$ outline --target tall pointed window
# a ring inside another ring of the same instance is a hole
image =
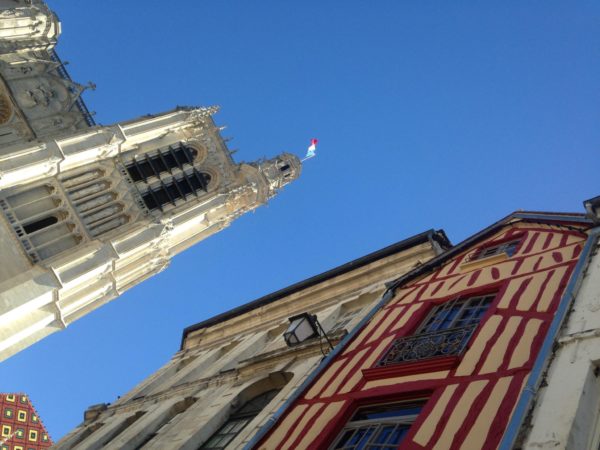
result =
[[[208,192],[208,185],[212,182],[212,177],[209,173],[201,171],[194,167],[198,153],[196,149],[183,145],[160,149],[153,155],[148,153],[134,158],[125,168],[131,179],[136,185],[141,195],[145,206],[150,210],[158,209],[162,211],[164,206],[170,204],[175,206],[178,199],[186,199],[190,196],[198,197],[200,191]]]
[[[249,422],[261,412],[278,393],[281,389],[272,389],[253,398],[247,402],[233,414],[229,418],[225,424],[218,429],[200,449],[205,450],[218,450],[225,449],[228,444],[236,437]]]
[[[162,210],[165,205],[170,204],[175,205],[178,199],[185,199],[190,195],[198,196],[198,191],[202,190],[206,192],[209,184],[212,178],[210,174],[202,172],[193,169],[190,173],[183,172],[179,177],[173,177],[167,184],[161,180],[159,186],[150,188],[141,196],[145,204],[150,210],[158,209]]]
[[[194,158],[198,155],[196,150],[186,146],[175,147],[170,146],[165,150],[158,150],[157,154],[152,156],[146,154],[141,158],[135,158],[126,168],[129,174],[134,182],[142,181],[147,182],[148,178],[155,176],[160,179],[160,174],[167,172],[171,173],[174,168],[180,168],[182,171],[185,165],[193,165]]]

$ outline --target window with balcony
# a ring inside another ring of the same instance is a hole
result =
[[[431,358],[449,356],[457,356],[462,354],[473,333],[490,305],[494,301],[495,294],[490,294],[449,301],[435,307],[429,314],[413,335],[397,339],[379,363],[379,367],[406,362],[420,361]]]
[[[338,435],[330,450],[388,450],[397,449],[399,445],[407,434],[412,424],[416,419],[425,403],[426,399],[420,399],[391,404],[362,407],[356,412]]]

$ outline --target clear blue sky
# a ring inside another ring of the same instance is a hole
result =
[[[582,212],[582,200],[598,195],[600,81],[600,7],[597,2],[510,1],[492,5],[488,2],[407,1],[281,2],[218,1],[129,1],[53,0],[49,2],[64,24],[58,51],[76,81],[97,83],[97,90],[84,96],[99,123],[108,124],[170,109],[177,105],[222,105],[215,121],[227,127],[231,148],[240,148],[235,158],[248,161],[286,151],[303,154],[312,136],[319,139],[318,157],[307,162],[302,176],[265,207],[238,220],[228,229],[176,257],[168,269],[76,323],[0,364],[1,391],[27,391],[55,440],[81,422],[84,409],[91,404],[113,401],[160,367],[178,350],[182,328],[432,227],[444,229],[455,244],[516,209]]]

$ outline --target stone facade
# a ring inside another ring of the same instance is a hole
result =
[[[288,318],[303,312],[315,313],[334,345],[364,317],[385,290],[385,283],[432,258],[449,245],[443,232],[429,231],[274,293],[209,320],[189,327],[184,331],[181,349],[167,364],[113,404],[92,406],[86,411],[83,423],[66,436],[54,447],[58,450],[75,449],[196,449],[215,441],[215,435],[222,435],[221,445],[231,449],[242,448],[273,415],[322,361],[324,352],[329,351],[326,341],[313,339],[298,347],[288,348],[282,336],[289,324]],[[263,400],[256,415],[243,416],[240,412],[258,398]],[[236,417],[240,417],[232,431],[228,435],[224,428]]]
[[[297,157],[288,154],[252,163],[235,163],[211,117],[217,108],[180,108],[161,114],[147,116],[110,126],[96,126],[79,97],[83,88],[71,82],[53,49],[60,29],[57,19],[41,1],[0,1],[0,256],[0,361],[117,297],[131,287],[164,269],[174,255],[226,227],[238,216],[267,202],[277,191],[300,175],[301,164]]]
[[[70,133],[96,124],[80,96],[82,92],[87,88],[71,80],[63,64],[54,50],[61,28],[57,18],[41,0],[0,0],[0,146],[22,142],[26,142],[59,134]]]

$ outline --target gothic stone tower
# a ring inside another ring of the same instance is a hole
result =
[[[0,361],[51,333],[64,327],[166,267],[171,257],[225,227],[238,216],[264,203],[282,187],[299,176],[302,167],[297,157],[284,153],[273,159],[246,164],[234,162],[212,118],[215,108],[183,108],[110,126],[94,126],[82,102],[78,105],[80,91],[73,87],[58,92],[60,85],[67,86],[70,81],[56,73],[57,67],[48,56],[60,28],[54,16],[43,4],[34,1],[10,2],[0,0],[0,106],[7,119],[0,126],[0,138],[7,137],[0,145],[0,338]],[[25,87],[9,83],[17,66],[19,74],[32,75]],[[38,127],[35,117],[45,119],[51,129]],[[17,34],[17,39],[5,36],[21,32],[22,27],[37,35]],[[48,89],[33,92],[31,86],[38,85]],[[22,99],[38,99],[28,103]]]

